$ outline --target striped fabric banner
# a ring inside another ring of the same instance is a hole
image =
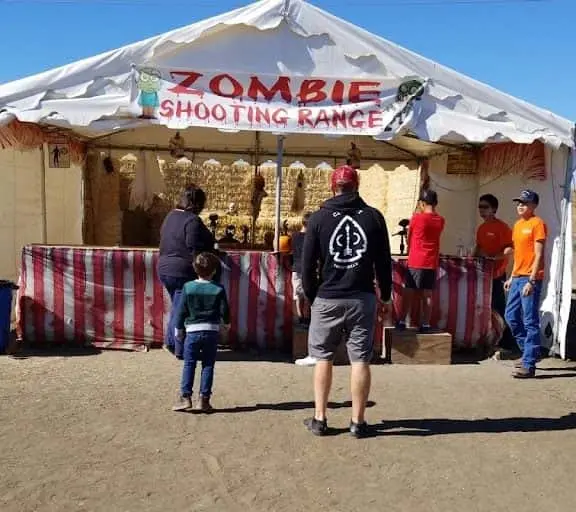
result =
[[[17,314],[19,333],[23,338],[39,344],[62,345],[92,345],[102,348],[141,350],[162,343],[171,303],[159,280],[156,269],[158,251],[151,249],[28,246],[23,249]],[[231,252],[223,260],[222,284],[227,290],[231,311],[231,327],[227,342],[232,348],[242,346],[290,352],[292,337],[292,291],[291,274],[288,260],[265,252]],[[472,347],[493,342],[503,328],[492,318],[491,308],[492,263],[487,260],[468,258],[447,258],[441,260],[432,318],[432,325],[452,333],[456,347]],[[394,264],[394,310],[399,311],[406,260]],[[375,327],[377,340],[381,339],[383,325],[391,325],[392,319],[381,319]]]
[[[162,343],[170,307],[170,300],[158,278],[156,267],[158,252],[152,249],[135,249],[34,246],[23,248],[18,305],[18,327],[20,336],[38,344],[63,345],[92,345],[102,348],[141,350]],[[261,349],[290,350],[292,337],[292,290],[290,270],[286,259],[262,252],[229,253],[223,260],[222,283],[228,293],[232,314],[231,326],[228,342],[232,347],[245,346],[256,346]]]
[[[502,329],[500,325],[494,325],[491,308],[492,278],[493,264],[491,260],[474,258],[451,258],[441,258],[437,279],[437,284],[433,297],[433,306],[431,322],[432,326],[452,334],[454,346],[458,348],[473,348],[480,345],[491,344],[498,340]],[[406,271],[406,260],[402,260],[394,265],[393,273],[394,291],[394,308],[396,313],[400,312],[402,290]],[[416,309],[415,314],[420,314]]]

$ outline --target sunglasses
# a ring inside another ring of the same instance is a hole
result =
[[[482,210],[487,209],[491,208],[490,207],[490,205],[484,204],[480,204],[479,203],[478,208]]]

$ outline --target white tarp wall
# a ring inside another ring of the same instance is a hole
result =
[[[430,167],[431,187],[439,193],[439,212],[446,217],[447,225],[443,235],[441,249],[443,253],[456,254],[458,245],[463,245],[465,249],[473,248],[475,241],[475,232],[481,220],[478,215],[477,208],[478,199],[482,194],[491,193],[499,199],[500,205],[498,216],[512,226],[517,219],[516,210],[512,200],[522,189],[529,188],[536,191],[540,197],[540,205],[536,213],[544,219],[548,227],[548,240],[546,246],[546,281],[541,305],[543,342],[547,347],[551,347],[553,340],[547,327],[549,322],[552,327],[556,326],[557,290],[556,281],[559,271],[563,277],[562,294],[561,320],[558,326],[561,340],[560,355],[564,356],[565,343],[563,339],[570,308],[571,284],[571,272],[560,269],[558,265],[558,257],[562,220],[564,184],[569,151],[565,148],[556,151],[546,148],[548,176],[547,181],[527,180],[517,175],[511,175],[499,177],[480,177],[476,175],[450,175],[446,173],[447,156],[442,156],[431,159]],[[567,231],[566,236],[565,269],[571,269],[572,256],[571,233],[571,211],[568,207]]]
[[[14,281],[18,279],[21,249],[24,245],[32,243],[65,244],[82,244],[83,201],[82,186],[82,169],[72,163],[70,168],[52,169],[46,165],[46,205],[47,241],[43,241],[42,172],[42,153],[40,149],[21,151],[9,148],[0,150],[0,245],[0,279],[9,279]]]

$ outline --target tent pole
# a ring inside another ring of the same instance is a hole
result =
[[[552,349],[553,352],[559,352],[560,357],[564,359],[566,356],[566,344],[565,335],[563,342],[560,338],[559,332],[560,318],[562,310],[563,296],[563,283],[566,272],[572,273],[572,268],[565,270],[566,258],[566,249],[568,241],[566,239],[567,225],[569,218],[570,208],[572,207],[571,200],[572,191],[573,169],[576,163],[574,152],[576,151],[574,145],[569,151],[566,167],[565,178],[563,186],[563,194],[561,218],[561,226],[558,257],[559,261],[555,278],[556,295],[555,314],[556,318]],[[573,136],[574,144],[576,147],[576,124],[573,128]]]
[[[42,244],[48,244],[47,227],[47,212],[46,189],[46,154],[45,145],[46,144],[42,143],[41,148],[41,176],[40,201],[42,220],[41,218],[42,240]]]
[[[282,178],[283,155],[284,143],[284,135],[277,135],[277,160],[275,180],[275,225],[274,248],[275,252],[279,252],[280,248],[281,217]]]

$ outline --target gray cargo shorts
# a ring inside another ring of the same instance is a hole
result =
[[[308,337],[309,355],[319,360],[332,361],[338,346],[344,340],[346,341],[347,351],[351,363],[357,362],[370,363],[373,353],[374,332],[377,310],[377,300],[375,294],[363,293],[350,298],[326,299],[317,297],[311,307],[311,320]]]

